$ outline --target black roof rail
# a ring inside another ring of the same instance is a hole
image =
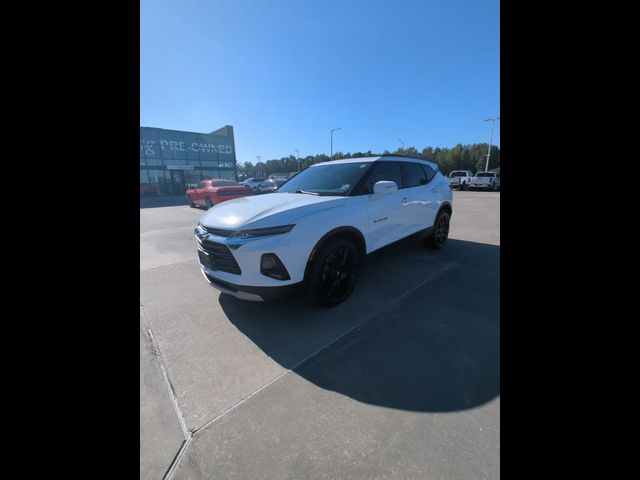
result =
[[[432,161],[424,159],[425,158],[409,156],[405,155],[389,154],[382,154],[378,157],[397,157],[413,159],[431,162],[432,163],[436,163]]]

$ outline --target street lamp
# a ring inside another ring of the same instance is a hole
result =
[[[261,168],[261,176],[264,177],[264,170],[263,166],[259,167]],[[261,156],[257,156],[256,159],[257,157],[257,164],[260,164]]]
[[[405,144],[404,140],[400,139],[397,140],[402,144],[402,150],[404,153],[404,148]]]
[[[491,147],[492,139],[495,125],[495,121],[500,119],[499,115],[498,117],[494,118],[487,119],[483,120],[486,122],[490,121],[492,122],[492,126],[490,139],[488,152],[486,156],[487,156],[486,164],[485,168],[485,172],[488,171],[489,161],[490,161]]]
[[[331,151],[330,160],[332,159],[333,153],[333,132],[341,129],[340,127],[331,130]]]
[[[298,172],[300,172],[300,167],[299,150],[297,149],[293,150],[297,153],[296,157],[298,168]]]

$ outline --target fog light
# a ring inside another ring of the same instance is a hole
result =
[[[290,277],[286,269],[278,257],[272,253],[267,254],[263,254],[261,258],[261,264],[260,269],[261,273],[267,276],[281,280],[289,280]]]

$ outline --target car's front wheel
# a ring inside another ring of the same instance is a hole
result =
[[[426,239],[426,245],[432,248],[438,249],[444,246],[448,238],[450,222],[450,214],[445,210],[441,210],[438,215],[434,223],[434,227],[430,235]]]
[[[309,291],[312,301],[320,306],[332,307],[346,300],[353,290],[357,281],[360,262],[360,255],[356,247],[348,240],[341,238],[333,238],[324,243],[316,254],[311,267],[309,281]]]
[[[205,200],[206,208],[209,209],[213,206],[213,204],[210,198],[208,197],[207,196]]]

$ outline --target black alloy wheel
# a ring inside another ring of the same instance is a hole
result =
[[[205,200],[206,208],[209,209],[214,205],[209,197],[206,197]]]
[[[444,246],[448,238],[450,223],[450,216],[448,212],[444,210],[441,210],[436,219],[432,233],[427,239],[427,245],[432,248],[438,249]]]
[[[315,257],[311,271],[310,282],[310,292],[315,303],[324,306],[334,306],[346,300],[353,290],[357,282],[360,258],[357,248],[348,240],[340,238],[335,238],[328,241],[322,246]]]

